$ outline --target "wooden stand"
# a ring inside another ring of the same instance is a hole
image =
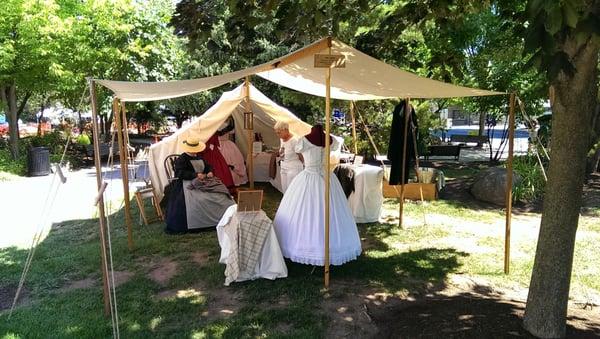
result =
[[[419,201],[421,200],[421,189],[423,194],[423,199],[429,201],[433,200],[437,200],[438,197],[437,184],[433,183],[428,184],[424,183],[409,183],[404,186],[404,199]],[[383,194],[385,198],[399,198],[400,196],[401,186],[399,185],[394,186],[390,185],[387,180],[383,180]]]

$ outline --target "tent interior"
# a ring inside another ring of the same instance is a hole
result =
[[[151,146],[149,154],[149,169],[152,182],[157,194],[162,197],[163,188],[168,182],[163,162],[168,155],[181,153],[181,146],[184,140],[190,136],[198,137],[202,142],[206,142],[227,120],[231,116],[234,121],[235,127],[234,132],[236,144],[245,158],[248,153],[248,130],[244,129],[244,113],[248,111],[246,101],[246,91],[243,83],[233,90],[223,93],[219,100],[202,115],[194,119],[190,123],[183,126],[172,135]],[[273,128],[276,121],[282,121],[288,123],[290,132],[295,136],[302,136],[309,133],[311,126],[300,119],[288,110],[274,102],[266,96],[251,84],[248,85],[250,107],[253,114],[253,132],[261,134],[265,149],[279,149],[279,139],[275,133]]]

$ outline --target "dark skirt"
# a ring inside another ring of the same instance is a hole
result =
[[[169,194],[165,216],[166,226],[166,233],[182,233],[188,231],[187,222],[185,198],[183,188],[183,183],[181,180],[177,180],[171,184],[172,186]]]

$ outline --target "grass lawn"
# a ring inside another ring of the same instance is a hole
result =
[[[338,315],[347,311],[334,302],[355,295],[407,297],[430,286],[443,285],[454,276],[466,276],[487,281],[494,287],[521,290],[527,287],[533,262],[540,215],[517,215],[513,220],[511,275],[503,275],[504,217],[500,209],[475,210],[456,202],[438,201],[422,204],[406,203],[405,230],[397,227],[398,203],[394,200],[386,200],[381,223],[361,224],[359,229],[363,243],[363,253],[358,260],[331,269],[331,290],[323,290],[322,269],[288,262],[289,278],[272,281],[260,280],[223,286],[225,266],[218,263],[220,251],[215,231],[175,236],[163,234],[164,223],[134,227],[135,251],[128,251],[122,209],[110,217],[117,286],[118,309],[121,335],[125,338],[168,337],[208,338],[213,337],[314,337],[337,336],[331,329]],[[29,338],[112,337],[110,317],[103,317],[97,220],[67,220],[56,225],[37,249],[25,287],[21,303],[9,319],[6,311],[0,312],[0,338]],[[577,298],[600,293],[600,256],[590,254],[600,252],[600,225],[597,215],[581,216],[573,270],[572,295]],[[0,298],[2,309],[9,307],[27,255],[26,249],[11,247],[0,249]],[[268,185],[263,207],[272,218],[282,196]],[[353,328],[360,337],[360,328]]]

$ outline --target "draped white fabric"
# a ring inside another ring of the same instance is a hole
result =
[[[168,137],[150,147],[148,164],[152,182],[157,194],[162,198],[163,189],[168,182],[164,167],[164,159],[171,154],[178,154],[182,152],[180,148],[184,140],[191,136],[198,137],[202,142],[206,142],[218,129],[229,116],[233,116],[235,124],[236,143],[243,155],[247,155],[247,132],[244,128],[243,121],[245,90],[243,84],[231,91],[225,92],[217,102],[202,115],[196,118],[189,124],[184,126]],[[276,121],[283,121],[288,123],[292,134],[302,136],[309,133],[311,126],[301,120],[285,108],[275,103],[250,84],[250,100],[254,117],[254,131],[262,134],[266,145],[270,147],[279,147],[279,140],[272,129]]]
[[[348,201],[354,217],[357,223],[364,223],[377,222],[380,216],[383,200],[382,184],[383,182],[383,170],[381,167],[368,165],[354,165],[353,169],[355,173],[354,179],[355,189],[349,197]]]
[[[254,270],[249,272],[241,272],[235,281],[253,280],[259,278],[263,278],[273,280],[277,278],[283,278],[287,277],[288,273],[280,248],[276,235],[272,227],[271,227],[266,239],[258,262]],[[233,216],[237,211],[237,205],[233,205],[227,209],[217,227],[217,233],[219,244],[221,248],[221,253],[219,263],[227,264],[229,256],[232,251],[232,246],[238,246],[238,239],[230,239],[225,231],[225,227],[239,227],[239,225],[229,225]],[[263,211],[263,218],[267,218]],[[227,282],[225,285],[229,285]]]
[[[95,80],[100,84],[112,90],[121,101],[151,101],[179,97],[205,91],[250,75],[256,74],[263,78],[294,90],[318,96],[325,97],[325,68],[314,68],[314,54],[328,54],[327,37],[287,55],[259,65],[229,73],[200,79],[160,82],[129,82],[105,80]],[[335,99],[354,100],[366,100],[392,98],[442,98],[499,95],[504,93],[458,86],[422,77],[385,63],[337,40],[332,39],[331,53],[344,55],[346,62],[345,68],[336,68],[332,70],[331,87],[331,97]]]
[[[392,66],[361,52],[356,49],[337,40],[332,40],[331,54],[345,55],[346,64],[344,68],[332,68],[331,83],[331,98],[347,100],[368,100],[404,97],[417,98],[436,98],[498,95],[503,93],[458,86],[419,76]],[[311,54],[278,68],[258,73],[260,77],[288,88],[317,96],[325,97],[325,68],[314,68],[314,56]],[[327,48],[323,48],[318,54],[328,54]]]

